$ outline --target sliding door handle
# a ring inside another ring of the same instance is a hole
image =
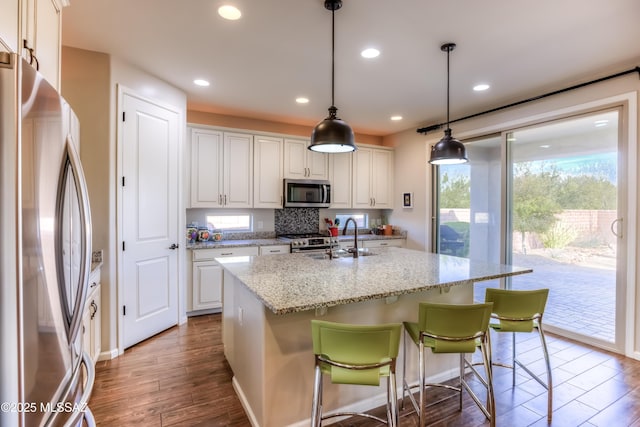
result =
[[[623,235],[622,230],[622,224],[623,218],[616,218],[611,224],[611,232],[617,237],[621,239]]]

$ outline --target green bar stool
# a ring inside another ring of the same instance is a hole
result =
[[[398,421],[395,371],[402,328],[402,324],[398,323],[375,325],[358,325],[311,320],[313,349],[315,356],[315,376],[311,420],[312,427],[319,427],[324,419],[340,416],[360,416],[374,419],[391,427],[395,427]],[[322,415],[323,375],[329,375],[333,383],[379,386],[381,377],[387,377],[387,420],[365,413],[341,412]]]
[[[462,410],[462,390],[466,390],[490,422],[490,426],[495,426],[495,407],[493,390],[488,327],[492,307],[492,303],[462,304],[419,303],[419,319],[417,323],[404,322],[405,330],[403,368],[403,389],[402,402],[403,406],[407,394],[419,418],[419,426],[425,426],[426,406],[426,387],[443,387],[457,392],[459,399],[459,409]],[[426,366],[425,349],[431,349],[432,353],[460,353],[459,386],[426,382]],[[408,338],[418,348],[419,376],[417,384],[409,385],[406,378],[406,359]],[[464,376],[466,367],[476,376],[487,390],[487,402],[484,406],[480,399],[467,382]],[[481,352],[484,366],[485,377],[465,358],[465,354],[474,354],[478,348]],[[419,398],[417,403],[412,391],[415,387],[419,389]]]
[[[512,369],[512,385],[515,387],[516,365],[520,367],[548,391],[547,414],[548,421],[552,421],[552,376],[549,355],[542,326],[542,319],[548,296],[549,289],[529,290],[510,290],[486,288],[485,302],[493,302],[492,319],[498,319],[498,323],[490,322],[490,328],[497,332],[512,332],[512,365],[493,362],[493,366],[500,366]],[[516,344],[516,333],[529,333],[538,332],[545,361],[547,374],[545,382],[517,359]]]

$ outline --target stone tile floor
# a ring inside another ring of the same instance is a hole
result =
[[[543,323],[613,343],[615,335],[615,309],[616,287],[615,269],[594,267],[563,262],[538,255],[530,255],[514,254],[513,265],[533,268],[533,273],[514,277],[512,284],[513,289],[535,289],[548,287],[550,292]],[[475,284],[475,300],[484,301],[484,288],[500,286],[497,280]]]

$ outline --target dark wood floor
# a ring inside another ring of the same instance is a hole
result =
[[[250,426],[231,384],[231,371],[224,358],[221,340],[221,325],[220,314],[189,318],[187,324],[166,331],[125,351],[124,355],[109,361],[98,362],[94,391],[89,404],[99,426],[190,426]],[[610,427],[627,426],[640,427],[640,362],[550,335],[548,339],[554,378],[554,410],[552,426],[599,426]],[[516,389],[511,388],[511,373],[505,369],[495,368],[497,426],[546,426],[546,392],[542,387],[525,376],[518,375]],[[458,411],[456,398],[429,409],[428,425],[447,426],[482,426],[490,424],[465,393],[462,412]],[[521,358],[531,364],[536,372],[544,371],[536,336],[524,337],[517,346],[525,352]],[[494,339],[494,355],[496,359],[509,352],[509,340],[502,334]],[[401,415],[400,426],[417,426],[417,417],[410,412],[408,403]],[[370,421],[354,418],[335,425],[341,427],[378,425]]]

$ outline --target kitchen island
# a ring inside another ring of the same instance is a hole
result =
[[[349,257],[327,258],[321,253],[276,255],[268,257],[238,257],[216,259],[225,269],[223,301],[223,341],[225,355],[234,374],[233,385],[253,426],[272,427],[309,425],[312,395],[314,362],[309,321],[314,318],[340,322],[368,324],[417,320],[418,302],[427,301],[454,303],[469,303],[473,301],[473,283],[531,272],[531,269],[474,262],[467,259],[400,248],[384,248],[364,252],[356,259]],[[343,410],[366,410],[384,404],[385,387],[360,387],[331,384],[325,381],[324,411]],[[451,378],[457,368],[457,359],[448,355],[437,355],[428,373],[433,381]],[[416,361],[413,352],[408,359],[409,376],[414,377]],[[402,378],[402,365],[398,364],[398,379]]]

